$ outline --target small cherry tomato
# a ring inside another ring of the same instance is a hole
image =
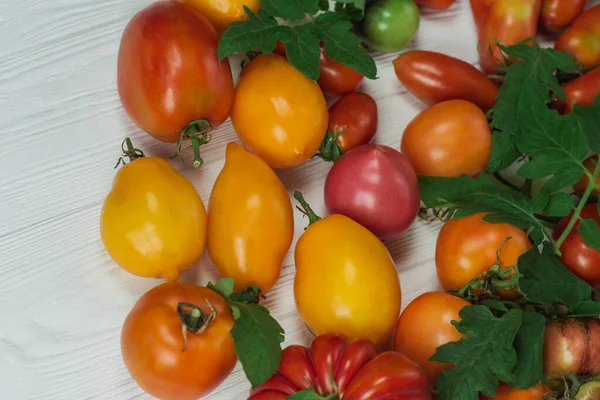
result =
[[[550,392],[549,389],[541,385],[535,386],[526,390],[510,388],[510,386],[505,383],[501,383],[496,392],[496,396],[492,398],[485,396],[481,396],[482,400],[539,400],[543,399],[545,394]]]
[[[600,4],[599,4],[587,10],[577,17],[569,29],[562,34],[557,40],[555,44],[555,49],[565,51],[570,54],[585,68],[591,68],[600,65]]]
[[[447,9],[454,4],[455,0],[415,0],[416,4],[420,6],[434,9],[439,10],[443,10]]]
[[[294,394],[303,390],[313,390],[316,396],[329,398],[333,397],[346,400],[410,400],[431,400],[432,396],[424,373],[416,364],[398,352],[386,352],[378,355],[372,342],[365,340],[356,340],[348,342],[344,337],[338,334],[326,334],[314,339],[309,348],[297,345],[290,346],[283,350],[282,358],[278,372],[264,384],[254,390],[248,400],[284,400]]]
[[[114,179],[112,188],[103,205],[100,220],[100,229],[102,240],[109,254],[120,267],[133,274],[144,277],[162,278],[171,281],[177,280],[181,272],[193,266],[200,258],[206,245],[207,218],[204,205],[193,184],[163,159],[152,157],[140,157],[140,152],[127,141],[129,147],[125,155],[134,159],[119,170]]]
[[[259,8],[259,0],[178,0],[178,1],[189,4],[201,13],[208,18],[208,19],[219,33],[224,32],[226,25],[236,21],[248,19],[243,7],[248,7],[255,15]]]
[[[435,353],[437,348],[451,342],[457,342],[464,337],[451,322],[460,321],[459,312],[463,307],[471,305],[470,303],[458,297],[442,292],[429,292],[418,297],[409,304],[402,313],[396,327],[394,338],[394,350],[403,354],[423,368],[431,384],[435,382],[442,371],[453,366],[448,364],[443,364],[429,360]],[[427,331],[427,335],[422,334]]]
[[[567,108],[567,112],[572,112],[575,104],[579,104],[581,106],[592,106],[595,99],[600,93],[600,67],[597,67],[578,78],[563,85],[566,97]]]
[[[300,165],[314,155],[324,138],[328,123],[328,110],[324,96],[317,83],[307,78],[290,64],[284,57],[273,54],[266,54],[254,58],[243,70],[236,90],[232,113],[232,121],[239,138],[249,149],[275,168],[290,168]]]
[[[325,184],[325,204],[330,213],[345,215],[365,227],[382,240],[392,240],[406,231],[415,220],[420,207],[420,197],[417,177],[408,159],[399,152],[387,146],[372,144],[367,144],[356,148],[345,154],[335,162],[327,177]]]
[[[283,260],[290,247],[293,237],[293,210],[287,191],[273,170],[260,158],[248,152],[235,142],[227,145],[225,166],[215,182],[210,198],[208,216],[208,250],[212,260],[223,277],[234,278],[236,291],[243,290],[254,283],[264,292],[269,291],[275,284],[279,277]]]
[[[460,99],[469,101],[475,104],[484,111],[491,109],[496,103],[499,87],[485,75],[470,64],[458,59],[436,52],[420,50],[412,50],[401,54],[393,63],[396,75],[399,80],[411,94],[427,104],[432,105],[446,101]]]
[[[497,263],[497,254],[499,249],[500,268],[514,268],[520,255],[530,249],[531,244],[525,232],[521,229],[509,224],[491,224],[483,220],[484,212],[448,221],[442,228],[438,237],[436,247],[436,265],[438,278],[442,287],[445,291],[458,290]]]
[[[166,142],[178,142],[182,136],[192,138],[192,145],[197,149],[200,134],[206,135],[208,129],[217,127],[229,116],[234,93],[232,76],[228,60],[218,60],[217,55],[218,40],[215,30],[207,19],[188,5],[172,1],[159,1],[149,5],[137,14],[128,24],[123,34],[118,55],[118,89],[122,104],[129,117],[142,129],[157,139]],[[199,166],[202,160],[196,154],[193,165]]]
[[[295,250],[296,273],[294,283],[294,292],[297,310],[301,318],[315,335],[338,332],[352,339],[368,339],[380,346],[386,342],[392,333],[400,312],[401,298],[400,283],[394,263],[383,243],[368,230],[348,217],[338,214],[333,214],[311,224],[298,241]]]
[[[569,26],[578,15],[582,13],[588,0],[543,0],[540,19],[541,24],[547,31],[557,32]]]
[[[121,337],[121,348],[125,365],[134,379],[142,389],[151,395],[163,400],[195,400],[210,393],[232,372],[237,360],[234,345],[230,332],[234,325],[234,319],[227,301],[216,292],[208,288],[179,283],[165,283],[150,290],[140,298],[128,315],[122,328]]]
[[[399,51],[405,47],[414,36],[419,26],[420,20],[420,15],[419,10],[413,0],[377,0],[368,4],[362,24],[362,30],[370,46],[377,51],[389,53]]]
[[[481,109],[472,103],[462,100],[450,100],[430,107],[423,111],[412,120],[406,128],[402,137],[401,150],[409,159],[417,174],[431,176],[457,177],[463,174],[474,176],[486,170],[492,147],[492,137],[486,116]]]
[[[593,286],[600,286],[600,253],[587,245],[583,240],[578,231],[580,222],[578,221],[563,243],[560,248],[562,261],[568,269],[576,275]],[[592,219],[600,224],[600,216],[598,210],[598,204],[593,203],[585,206],[581,214],[581,219]],[[562,235],[572,217],[572,213],[570,215],[562,219],[556,228],[553,235],[556,240]]]
[[[575,192],[584,193],[588,187],[590,179],[585,173],[582,178],[574,187]],[[593,174],[595,170],[596,166],[598,162],[598,156],[592,156],[583,161],[583,165],[589,172]],[[593,189],[593,193],[600,194],[600,177],[598,177],[595,182],[598,187]]]

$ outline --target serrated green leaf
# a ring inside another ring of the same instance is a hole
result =
[[[579,233],[586,245],[595,250],[600,252],[600,228],[595,220],[591,219],[584,219],[581,223],[579,227]]]
[[[578,105],[574,105],[574,114],[578,119],[588,139],[589,146],[596,154],[600,154],[600,94],[595,99],[593,105],[585,107]]]
[[[326,400],[329,399],[318,395],[314,390],[304,390],[287,397],[286,400]]]
[[[555,193],[560,191],[565,188],[573,186],[576,183],[580,181],[583,174],[583,169],[574,168],[563,171],[556,172],[553,176],[546,181],[541,189],[541,192],[549,194]]]
[[[546,240],[546,236],[542,229],[536,228],[535,228],[529,234],[531,238],[536,246],[542,244]]]
[[[572,197],[567,193],[563,192],[559,192],[550,196],[550,199],[547,206],[546,205],[545,211],[548,215],[558,217],[563,217],[568,215],[574,209],[574,205]]]
[[[347,14],[353,20],[363,20],[365,10],[366,0],[336,0],[336,12],[343,12]]]
[[[286,42],[286,53],[290,63],[310,79],[317,80],[320,74],[320,40],[307,25],[301,25],[290,31],[290,40]]]
[[[523,320],[514,342],[514,346],[517,353],[517,363],[513,371],[513,373],[516,379],[510,383],[513,388],[527,389],[536,385],[544,381],[544,377],[542,361],[545,327],[547,321],[543,315],[533,312],[525,312],[523,315]]]
[[[225,299],[229,299],[229,298],[233,292],[234,288],[234,280],[231,278],[221,278],[216,284],[212,284],[210,281],[207,285],[208,288],[213,290],[217,292],[222,295]]]
[[[569,308],[567,314],[570,317],[574,318],[591,317],[595,318],[600,317],[600,302],[596,302],[591,300],[587,300],[578,303]]]
[[[592,287],[569,271],[562,263],[547,243],[541,254],[535,246],[518,259],[516,270],[519,274],[518,289],[529,302],[540,304],[564,304],[568,306],[591,298],[592,292]]]
[[[495,213],[497,214],[487,214],[481,219],[492,224],[498,224],[505,223],[513,225],[519,227],[523,229],[527,229],[531,225],[530,221],[521,218],[517,218],[510,215]]]
[[[481,302],[481,304],[491,309],[492,310],[500,311],[504,313],[506,313],[509,311],[505,304],[502,301],[493,299],[487,299]]]
[[[457,342],[447,344],[438,348],[431,360],[455,365],[455,367],[443,371],[435,383],[435,389],[439,391],[436,399],[441,400],[479,400],[479,392],[494,398],[499,381],[511,381],[515,380],[512,370],[517,363],[517,356],[513,344],[522,322],[523,312],[519,309],[510,310],[505,316],[499,318],[494,316],[486,306],[467,306],[460,310],[459,315],[462,321],[453,323],[466,337]],[[485,357],[485,362],[480,361]]]
[[[319,0],[260,0],[260,7],[273,17],[280,18],[292,22],[305,18],[307,14],[312,15],[316,14],[319,10]]]
[[[495,130],[492,135],[492,148],[489,161],[488,162],[488,172],[495,172],[503,170],[514,163],[520,156],[520,154],[516,146],[516,142],[515,135],[511,133],[503,133]]]
[[[247,377],[253,388],[263,383],[273,375],[279,367],[282,352],[281,345],[284,340],[284,330],[275,319],[271,317],[268,310],[260,305],[237,303],[233,304],[239,309],[240,315],[231,331],[235,346],[235,351]]]
[[[314,33],[324,42],[324,50],[328,57],[345,65],[351,68],[370,79],[377,79],[377,68],[374,60],[362,45],[362,41],[351,31],[353,24],[342,15],[333,13],[325,13],[319,15],[313,22],[309,24]]]

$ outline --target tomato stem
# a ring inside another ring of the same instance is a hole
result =
[[[300,211],[309,218],[309,226],[314,223],[321,219],[312,209],[310,205],[306,201],[300,191],[296,190],[294,193],[294,198],[300,203],[301,207],[295,207]]]
[[[261,298],[264,299],[267,297],[262,294],[262,290],[256,285],[251,285],[243,291],[239,293],[232,293],[229,297],[230,300],[236,302],[254,304],[258,304]]]
[[[217,311],[206,299],[205,302],[210,310],[209,314],[205,313],[195,304],[183,302],[178,303],[177,311],[180,316],[182,325],[182,332],[184,344],[181,351],[184,352],[187,347],[187,332],[190,331],[195,334],[199,334],[203,332],[217,316]]]
[[[340,145],[338,144],[337,139],[346,129],[345,127],[339,131],[333,133],[328,129],[326,133],[325,137],[317,153],[313,157],[318,157],[324,160],[324,161],[333,162],[342,156],[344,152]]]
[[[207,143],[211,140],[209,133],[212,127],[208,121],[203,119],[191,121],[181,132],[181,134],[176,146],[176,151],[170,158],[181,157],[181,149],[184,139],[190,139],[191,144],[188,148],[192,149],[194,156],[193,165],[195,169],[202,166],[203,160],[200,155],[200,146]]]
[[[135,148],[132,143],[131,139],[128,136],[122,143],[121,148],[122,154],[114,168],[116,168],[121,164],[125,165],[127,163],[124,158],[128,158],[130,163],[136,159],[144,157],[145,156],[142,150]]]

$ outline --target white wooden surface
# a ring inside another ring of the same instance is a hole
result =
[[[112,168],[120,152],[121,141],[128,135],[147,155],[170,156],[173,146],[156,142],[137,128],[122,111],[116,88],[116,59],[121,34],[128,20],[150,0],[1,0],[0,5],[0,400],[21,400],[150,399],[132,381],[122,361],[119,348],[121,323],[138,297],[161,281],[134,277],[115,266],[104,249],[99,234],[99,213],[115,172]],[[438,225],[416,222],[407,234],[388,245],[401,277],[404,306],[420,293],[437,288],[433,258]],[[391,61],[396,55],[377,55],[380,79],[366,82],[360,87],[378,101],[380,122],[376,142],[398,148],[404,127],[424,106],[403,89],[394,77]],[[473,63],[477,61],[475,33],[467,0],[459,0],[448,12],[424,13],[420,29],[411,47],[440,51]],[[285,261],[280,281],[265,303],[286,330],[286,344],[309,342],[310,336],[296,315],[292,290],[294,271],[293,246]],[[173,164],[191,180],[207,203],[213,182],[223,165],[225,144],[237,139],[229,121],[213,133],[213,141],[203,149],[205,164],[199,171],[177,161]],[[316,159],[298,168],[279,172],[288,190],[301,189],[317,211],[323,215],[323,185],[329,165]],[[239,367],[209,399],[245,399],[249,387]],[[217,277],[206,254],[200,264],[184,274],[183,280],[201,284]],[[296,211],[296,239],[307,224]],[[236,76],[238,60],[232,62]]]

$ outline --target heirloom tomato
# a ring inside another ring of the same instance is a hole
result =
[[[205,248],[206,240],[207,219],[204,204],[191,182],[178,172],[165,160],[153,157],[145,157],[127,141],[128,145],[125,156],[131,157],[132,161],[123,166],[117,173],[114,179],[112,188],[103,205],[100,220],[100,228],[102,240],[109,254],[120,267],[135,275],[146,277],[163,278],[170,281],[176,280],[181,272],[193,266],[200,258]]]
[[[255,57],[243,70],[236,90],[232,113],[232,121],[239,138],[249,149],[275,168],[291,168],[299,165],[314,155],[324,138],[328,123],[328,109],[323,93],[316,82],[310,80],[289,63],[286,58],[275,54],[268,54]]]
[[[194,166],[199,166],[202,161],[197,147],[207,140],[207,131],[221,124],[229,115],[233,98],[233,81],[228,60],[219,61],[217,57],[218,40],[215,30],[207,19],[188,5],[172,1],[159,1],[149,5],[133,17],[125,29],[120,46],[118,58],[118,89],[122,104],[129,117],[143,130],[162,142],[177,142],[186,138],[191,139],[194,150]]]
[[[420,20],[420,15],[419,10],[413,0],[376,0],[369,3],[367,6],[362,24],[362,29],[363,33],[366,37],[368,44],[374,49],[381,52],[394,52],[402,50],[414,36],[419,26]]]
[[[563,85],[563,88],[566,96],[567,112],[572,112],[575,104],[582,106],[592,106],[596,97],[600,95],[600,67],[597,67],[578,78]]]
[[[293,345],[284,349],[279,369],[275,375],[252,392],[248,400],[284,400],[301,391],[314,391],[314,398],[357,400],[432,400],[432,395],[424,373],[416,364],[400,353],[389,351],[378,355],[372,342],[365,340],[354,340],[349,342],[340,334],[327,334],[314,339],[309,348],[297,345]]]
[[[227,145],[225,166],[215,182],[210,198],[208,210],[208,250],[212,260],[223,277],[234,278],[235,290],[242,290],[252,284],[256,285],[264,292],[269,291],[275,284],[280,274],[283,259],[291,244],[293,236],[293,210],[287,191],[273,170],[260,158],[248,152],[235,142]]]
[[[544,399],[544,395],[549,394],[549,389],[541,385],[538,385],[528,389],[518,389],[512,388],[505,383],[501,383],[498,388],[496,392],[496,396],[493,398],[481,395],[481,400],[539,400]]]
[[[208,288],[179,283],[165,283],[150,290],[140,298],[126,318],[121,333],[121,349],[125,364],[131,375],[141,388],[149,394],[162,400],[195,400],[206,395],[216,388],[232,372],[237,360],[233,340],[230,332],[234,325],[234,319],[227,301],[216,292]]]
[[[294,292],[297,309],[301,318],[315,335],[338,332],[352,339],[369,339],[377,345],[383,345],[391,335],[398,318],[401,304],[401,295],[399,278],[392,259],[383,243],[368,230],[348,217],[338,214],[334,214],[318,220],[302,199],[301,203],[311,217],[312,223],[298,240],[295,250],[296,273],[294,283]],[[296,196],[300,201],[301,197],[297,192]]]
[[[484,112],[474,104],[464,100],[452,100],[434,105],[423,111],[412,120],[405,129],[401,143],[401,152],[408,157],[418,175],[452,177],[457,177],[463,174],[474,176],[486,170],[492,147],[492,135]]]
[[[557,40],[555,44],[555,49],[565,51],[570,54],[585,68],[591,68],[600,65],[600,4],[599,4],[587,10],[577,17],[569,29],[562,34]]]
[[[548,31],[556,32],[568,27],[578,15],[582,13],[588,0],[543,0],[540,18],[541,25]]]
[[[448,343],[460,341],[464,336],[452,325],[452,321],[460,321],[459,312],[463,307],[471,305],[470,303],[460,298],[444,292],[429,292],[418,297],[409,304],[402,313],[396,327],[394,338],[394,350],[403,354],[423,368],[432,386],[442,371],[453,366],[448,364],[443,364],[430,360],[437,348]],[[423,336],[423,332],[428,333]]]
[[[209,19],[209,20],[219,33],[223,32],[227,25],[236,21],[248,19],[243,7],[248,7],[255,15],[259,8],[259,0],[178,0],[193,7]]]

